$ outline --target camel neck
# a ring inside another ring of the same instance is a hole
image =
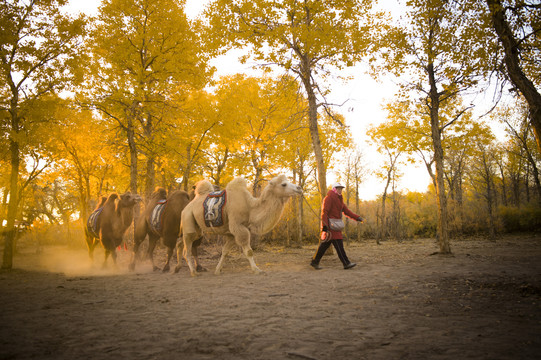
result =
[[[285,199],[273,197],[270,193],[264,190],[260,197],[256,199],[256,200],[250,214],[250,223],[251,225],[250,230],[255,233],[261,235],[266,233],[272,229],[280,219],[285,203]]]
[[[119,207],[118,212],[124,227],[128,227],[130,226],[133,219],[133,213],[129,208],[125,207]]]

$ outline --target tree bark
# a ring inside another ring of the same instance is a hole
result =
[[[486,192],[487,200],[487,207],[489,218],[489,237],[491,240],[495,239],[496,232],[495,231],[494,209],[494,193],[492,184],[492,180],[490,177],[491,175],[487,169],[487,188]]]
[[[181,185],[182,189],[187,192],[189,192],[188,188],[190,173],[191,173],[192,161],[191,151],[192,145],[188,144],[186,148],[186,164]]]
[[[360,183],[359,176],[358,161],[356,160],[354,168],[355,180],[355,198],[356,210],[356,214],[360,214],[360,204],[359,187]],[[358,241],[360,240],[361,230],[361,229],[358,225],[356,228],[356,236]]]
[[[2,269],[11,269],[13,265],[13,252],[16,233],[15,224],[18,200],[18,183],[20,162],[19,145],[17,141],[10,139],[11,164],[10,187],[10,192],[8,207],[5,240],[3,259]]]
[[[541,95],[537,90],[533,83],[524,73],[520,64],[519,49],[519,45],[506,19],[503,5],[500,0],[486,0],[492,19],[494,28],[501,42],[504,49],[504,60],[509,78],[522,94],[528,103],[530,115],[530,119],[535,135],[538,151],[541,152]]]
[[[126,132],[127,130],[127,137],[128,145],[130,160],[130,191],[134,194],[138,193],[137,192],[137,150],[135,140],[135,131],[132,119],[128,119],[127,127]]]
[[[307,95],[309,107],[309,129],[316,161],[318,182],[321,199],[323,199],[326,194],[327,189],[326,178],[326,171],[318,128],[317,100],[311,78],[310,63],[309,58],[303,57],[301,64],[302,81]]]
[[[20,131],[20,127],[18,113],[17,109],[18,103],[17,89],[14,89],[13,93],[13,97],[11,101],[10,113],[11,117],[11,133],[9,138],[11,158],[11,168],[9,198],[5,232],[5,239],[2,269],[11,269],[13,265],[13,252],[16,233],[15,223],[18,205],[18,198],[19,190],[18,186],[20,162],[20,151],[19,144],[16,139]]]
[[[430,110],[431,132],[434,151],[436,193],[438,202],[438,215],[439,221],[438,232],[440,253],[445,254],[451,254],[448,232],[448,224],[447,203],[444,184],[444,164],[443,166],[444,156],[441,140],[441,132],[439,120],[439,94],[437,90],[434,70],[432,62],[427,67],[430,85],[429,97],[430,99]]]
[[[379,245],[382,240],[385,240],[386,216],[386,203],[388,187],[389,187],[391,180],[392,168],[392,164],[389,170],[388,169],[387,179],[383,194],[382,193],[381,208],[381,223],[379,228],[378,235],[376,241],[378,245]]]
[[[154,190],[156,177],[155,170],[155,159],[154,150],[151,148],[153,140],[153,127],[154,127],[151,114],[146,113],[146,121],[144,125],[144,135],[146,139],[147,148],[146,161],[146,166],[145,189],[145,197],[148,199]]]

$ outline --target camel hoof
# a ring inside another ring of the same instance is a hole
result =
[[[177,266],[176,266],[174,270],[174,273],[178,273],[179,272],[181,267]]]
[[[196,270],[195,272],[191,272],[191,276],[194,277],[200,276],[200,275]]]
[[[201,266],[202,265],[197,265],[196,270],[198,272],[207,272],[207,269]]]
[[[217,270],[213,273],[216,275],[221,275],[221,271]]]
[[[254,269],[253,268],[253,273],[257,275],[264,275],[265,273],[264,271],[258,268]]]
[[[163,274],[164,273],[169,272],[170,270],[170,266],[168,265],[166,266],[162,269]]]
[[[158,267],[154,265],[153,266],[153,271],[156,271],[154,272],[159,271],[162,270]]]

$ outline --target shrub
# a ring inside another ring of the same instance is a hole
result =
[[[522,207],[500,206],[498,210],[498,213],[502,220],[505,232],[528,231],[541,231],[541,207],[529,204],[529,205]]]

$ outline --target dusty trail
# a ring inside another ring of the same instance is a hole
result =
[[[31,248],[14,259],[17,269],[0,273],[0,359],[115,359],[119,357],[131,359],[332,359],[344,357],[359,359],[536,359],[541,348],[541,236],[504,237],[496,242],[481,240],[462,240],[452,242],[454,256],[428,256],[437,250],[433,240],[417,240],[401,243],[387,242],[380,246],[370,243],[353,244],[347,248],[349,257],[360,264],[356,268],[346,271],[342,269],[335,255],[323,257],[321,272],[307,266],[315,246],[294,249],[266,248],[255,250],[256,261],[266,275],[253,275],[246,260],[239,254],[233,254],[226,263],[221,276],[216,276],[210,271],[196,278],[191,278],[185,264],[179,274],[152,272],[149,263],[139,267],[134,274],[127,271],[128,253],[121,252],[118,270],[101,270],[99,264],[89,264],[84,251],[65,251],[59,248],[47,248],[38,256]],[[204,265],[211,269],[217,264],[217,247],[209,246],[202,258]],[[161,256],[156,257],[158,264],[166,254],[161,248]]]

